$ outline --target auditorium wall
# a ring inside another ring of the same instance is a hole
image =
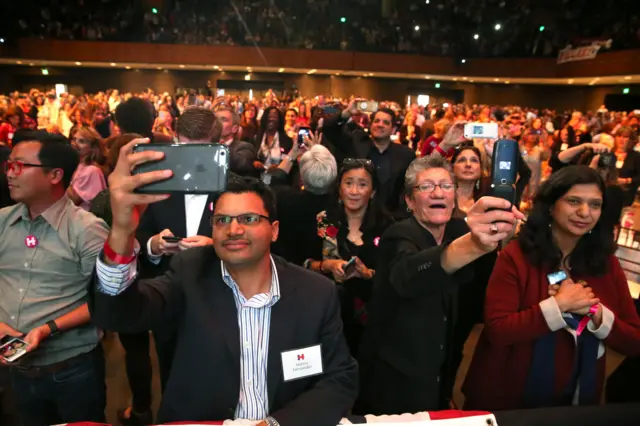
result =
[[[511,104],[541,108],[595,110],[603,103],[606,94],[621,92],[620,86],[555,86],[469,83],[440,81],[441,88],[436,89],[434,80],[410,80],[318,75],[277,74],[252,74],[250,80],[280,82],[287,91],[296,88],[305,96],[324,94],[339,97],[354,95],[381,100],[392,100],[405,104],[408,95],[414,99],[419,94],[430,95],[435,102],[464,102],[468,104]],[[110,88],[117,88],[122,91],[139,91],[150,87],[157,92],[174,92],[176,88],[198,88],[215,87],[218,80],[233,80],[244,81],[245,73],[172,70],[134,70],[94,68],[76,68],[48,67],[49,75],[43,76],[39,67],[0,67],[0,94],[15,90],[25,91],[33,87],[48,88],[57,83],[67,84],[72,92],[79,93],[87,92],[92,93]]]

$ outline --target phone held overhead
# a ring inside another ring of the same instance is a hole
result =
[[[137,153],[147,151],[164,152],[164,156],[161,160],[139,164],[133,170],[131,174],[135,175],[153,171],[169,170],[173,172],[170,178],[139,187],[135,192],[143,194],[169,194],[173,193],[194,194],[206,194],[222,192],[226,189],[228,174],[229,152],[226,146],[218,144],[202,143],[191,143],[157,144],[137,144],[132,151]]]
[[[491,183],[491,196],[504,199],[508,201],[513,205],[515,204],[516,190],[515,186],[517,177],[518,161],[519,157],[518,148],[518,144],[515,140],[503,139],[496,141],[493,148]]]
[[[498,123],[485,123],[473,122],[471,123],[466,123],[464,127],[464,137],[467,139],[498,139]]]

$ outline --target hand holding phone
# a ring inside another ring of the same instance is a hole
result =
[[[309,127],[304,126],[299,128],[298,133],[297,141],[299,146],[301,147],[306,146],[305,139],[306,138],[311,138],[312,132],[310,127]]]
[[[12,363],[16,361],[27,353],[28,343],[21,339],[17,337],[5,336],[0,343],[0,356],[5,363]]]
[[[356,103],[356,106],[357,110],[361,112],[374,113],[378,110],[378,102],[374,101],[361,100]]]
[[[513,207],[516,195],[515,188],[517,175],[519,156],[519,147],[517,142],[513,140],[501,139],[496,142],[493,147],[491,183],[491,196],[504,199],[510,202]]]
[[[357,273],[357,269],[356,265],[357,257],[352,257],[343,267],[344,275],[344,279],[347,280],[354,277]]]
[[[179,244],[182,238],[174,236],[171,230],[165,229],[159,233],[153,236],[150,243],[151,252],[150,254],[154,256],[165,255],[170,255],[176,253],[180,251]]]
[[[464,137],[467,139],[494,139],[498,138],[498,123],[485,123],[473,122],[471,123],[466,123],[464,127]]]

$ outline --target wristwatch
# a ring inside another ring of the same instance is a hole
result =
[[[265,421],[268,426],[280,426],[279,422],[275,419],[272,417],[270,416],[266,418]]]
[[[54,320],[53,320],[46,322],[46,325],[50,328],[51,332],[50,336],[54,336],[58,334],[60,334],[61,331]]]

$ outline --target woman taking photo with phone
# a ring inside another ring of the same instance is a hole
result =
[[[345,159],[340,170],[337,181],[337,194],[326,211],[320,212],[317,217],[317,232],[323,243],[322,260],[310,260],[306,262],[307,268],[330,275],[339,286],[345,335],[353,356],[357,354],[363,327],[366,323],[367,315],[365,308],[371,294],[375,273],[380,237],[393,220],[384,212],[375,197],[377,186],[376,171],[371,161],[367,159]]]
[[[615,249],[611,227],[604,225],[600,215],[607,202],[604,182],[596,171],[586,166],[568,166],[553,174],[540,188],[531,212],[518,239],[511,242],[498,258],[487,289],[485,308],[485,326],[475,351],[463,389],[466,398],[465,409],[479,409],[492,411],[564,405],[591,405],[599,403],[605,376],[605,345],[627,356],[640,355],[640,322],[629,291],[626,278],[614,253]]]
[[[371,414],[398,414],[450,408],[455,373],[452,369],[452,342],[458,309],[458,289],[473,279],[477,262],[486,254],[495,250],[500,242],[512,234],[517,220],[524,217],[516,209],[509,211],[510,203],[502,199],[483,197],[469,209],[466,220],[452,217],[455,201],[455,180],[448,162],[440,156],[435,155],[414,160],[407,170],[405,177],[405,199],[413,217],[390,226],[381,237],[374,289],[368,306],[369,324],[364,333],[359,357],[361,377],[360,397],[354,412]]]

